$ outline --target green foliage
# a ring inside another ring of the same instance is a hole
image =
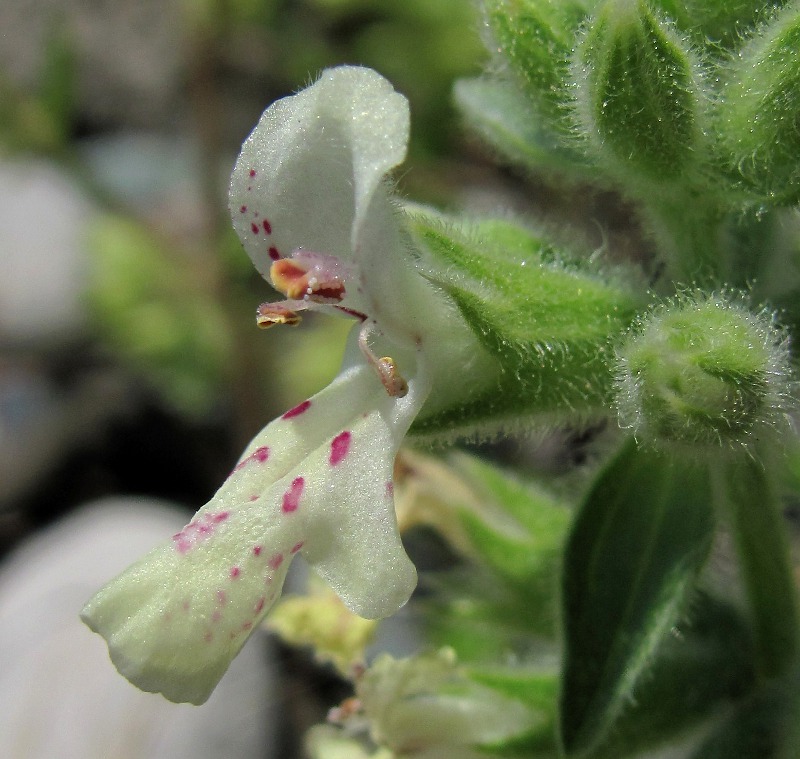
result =
[[[567,131],[569,127],[564,119],[565,111],[564,106],[569,97],[564,87],[565,63],[569,58],[573,43],[573,31],[586,17],[586,2],[548,0],[539,3],[534,0],[488,0],[484,4],[487,21],[498,47],[518,80],[527,91],[539,113],[548,118],[557,131]]]
[[[764,18],[774,9],[784,4],[785,0],[655,0],[654,4],[663,10],[685,33],[690,34],[698,44],[707,46],[710,53],[719,52],[730,46],[734,46],[739,43],[742,31]]]
[[[429,577],[427,581],[437,588],[436,600],[431,603],[426,618],[426,624],[435,641],[453,646],[462,659],[479,667],[492,666],[493,670],[503,661],[508,650],[527,651],[531,635],[542,641],[554,642],[557,635],[558,578],[562,551],[572,514],[567,505],[539,486],[521,481],[514,476],[476,458],[461,455],[454,460],[455,470],[473,493],[469,501],[456,499],[447,507],[453,511],[459,534],[465,537],[455,548],[465,554],[466,564],[444,575]],[[545,672],[539,668],[535,676],[551,678],[555,675],[550,666]]]
[[[696,162],[702,117],[697,84],[697,66],[686,43],[641,0],[607,0],[598,10],[579,45],[573,73],[576,79],[576,111],[581,124],[601,162],[608,162],[610,170],[662,182],[683,176]]]
[[[196,298],[198,280],[185,276],[189,263],[167,255],[159,241],[134,224],[119,218],[107,217],[96,224],[91,237],[92,264],[88,300],[97,330],[112,348],[137,371],[149,376],[155,388],[166,397],[171,405],[191,415],[203,414],[215,399],[221,385],[229,358],[229,341],[224,318],[215,302],[204,303]]]
[[[748,459],[740,462],[727,462],[721,467],[716,485],[716,497],[720,506],[729,516],[737,538],[745,591],[748,598],[756,648],[755,663],[766,677],[781,675],[796,662],[800,651],[800,619],[796,584],[782,571],[789,559],[785,534],[776,493],[761,464]],[[772,548],[768,553],[763,550],[765,544]]]
[[[557,718],[561,748],[567,756],[617,759],[687,737],[696,757],[792,757],[797,755],[798,601],[775,487],[777,442],[790,432],[785,420],[795,405],[795,379],[786,332],[772,308],[780,304],[786,325],[797,324],[798,199],[798,93],[800,4],[771,2],[609,0],[584,4],[526,0],[483,0],[495,66],[483,79],[458,82],[455,101],[469,123],[506,162],[562,188],[588,182],[602,189],[616,187],[633,205],[655,252],[660,305],[649,311],[638,278],[582,264],[548,239],[503,222],[468,229],[417,219],[414,238],[431,260],[427,275],[450,296],[483,345],[506,370],[504,391],[520,414],[537,407],[558,420],[610,406],[606,347],[614,346],[619,359],[615,404],[621,426],[631,428],[644,446],[627,441],[618,457],[602,468],[580,507],[565,553],[562,583],[564,661]],[[705,590],[711,544],[722,528],[734,534],[744,608]],[[519,577],[504,572],[501,557],[520,569],[514,550],[486,528],[471,533],[503,589],[518,587]],[[505,685],[521,700],[538,698],[543,671],[526,662],[527,674]],[[533,736],[507,748],[509,755],[536,756],[556,750]],[[771,306],[753,308],[754,298],[734,289],[751,290]],[[484,408],[499,408],[497,399],[479,398]],[[484,601],[477,619],[497,611]],[[506,637],[507,644],[525,650],[518,637]]]
[[[741,704],[699,748],[690,759],[796,759],[800,743],[800,671],[795,670],[782,679],[770,683],[749,700]]]
[[[571,517],[570,511],[550,494],[530,484],[524,484],[475,458],[464,458],[459,459],[459,467],[465,477],[480,492],[483,501],[491,502],[511,519],[515,529],[491,513],[460,510],[459,517],[467,532],[473,550],[481,562],[505,581],[516,585],[523,591],[535,584],[534,578],[540,577],[547,583],[555,576],[558,558]]]
[[[688,613],[674,626],[663,640],[647,670],[636,685],[632,696],[602,742],[588,755],[595,759],[614,759],[656,747],[668,741],[671,736],[680,736],[726,712],[731,704],[754,689],[753,648],[748,628],[737,609],[729,604],[702,593],[692,600]]]
[[[731,61],[721,93],[715,118],[724,158],[730,170],[734,171],[747,189],[768,202],[783,205],[793,205],[800,201],[800,62],[800,3],[793,2],[770,22],[759,27],[746,44]]]
[[[422,417],[413,429],[423,434],[440,427],[473,422],[518,421],[528,415],[543,415],[568,408],[576,414],[588,414],[609,406],[613,383],[613,341],[629,324],[635,312],[636,296],[621,284],[592,271],[564,264],[559,250],[519,225],[499,221],[460,230],[417,212],[413,221],[413,236],[431,266],[426,275],[452,298],[466,322],[486,349],[497,358],[502,370],[499,382],[474,397],[456,412],[446,410],[432,417]]]
[[[683,614],[696,578],[710,548],[714,526],[707,475],[702,467],[639,449],[629,442],[615,461],[601,474],[580,510],[566,550],[563,597],[566,653],[561,698],[561,738],[567,755],[577,755],[599,744],[632,696],[660,645]]]

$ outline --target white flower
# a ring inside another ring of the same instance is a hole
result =
[[[259,308],[259,324],[296,323],[300,309],[314,308],[339,313],[359,323],[348,346],[343,371],[329,387],[269,424],[254,440],[224,485],[184,529],[103,588],[82,610],[85,623],[107,639],[112,660],[123,675],[143,690],[160,692],[172,701],[204,702],[238,651],[279,595],[291,559],[299,551],[356,614],[374,619],[391,614],[406,602],[416,584],[416,573],[401,544],[394,514],[392,471],[396,451],[431,389],[430,366],[442,339],[429,340],[431,322],[441,322],[445,307],[425,279],[418,275],[405,249],[385,182],[387,173],[404,159],[409,130],[408,102],[375,72],[353,66],[327,70],[313,86],[270,106],[244,145],[233,173],[230,192],[233,223],[255,265],[289,299]]]

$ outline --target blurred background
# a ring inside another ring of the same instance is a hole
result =
[[[337,371],[346,322],[310,317],[298,331],[257,331],[255,306],[271,297],[271,288],[257,276],[229,225],[226,198],[228,177],[239,147],[269,102],[308,85],[322,68],[346,62],[373,66],[412,102],[412,144],[399,182],[402,193],[417,200],[458,208],[468,195],[493,197],[495,177],[475,145],[464,136],[449,97],[454,78],[478,73],[485,62],[477,10],[471,0],[6,0],[0,4],[0,626],[0,755],[14,759],[31,757],[300,756],[299,737],[340,695],[338,681],[310,669],[303,657],[265,639],[249,646],[249,657],[204,708],[180,707],[135,690],[113,672],[102,642],[81,626],[76,615],[90,593],[170,531],[213,494],[250,438],[271,418],[324,385]]]

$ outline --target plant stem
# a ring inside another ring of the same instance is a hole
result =
[[[685,193],[678,194],[666,193],[662,196],[650,197],[643,200],[644,217],[649,224],[659,251],[667,265],[668,280],[673,282],[698,284],[718,282],[723,264],[720,248],[720,227],[727,214],[719,206],[700,194],[687,188]]]
[[[763,676],[770,678],[783,674],[796,661],[800,647],[800,630],[797,591],[794,582],[786,532],[778,500],[766,473],[759,461],[748,458],[743,460],[732,458],[721,465],[716,484],[717,498],[727,511],[735,537],[741,571],[753,621],[758,670]]]

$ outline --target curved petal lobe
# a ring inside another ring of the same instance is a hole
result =
[[[291,97],[283,98],[270,106],[244,144],[230,181],[230,208],[234,226],[258,271],[266,278],[272,261],[301,249],[352,260],[357,247],[355,238],[367,215],[369,206],[385,175],[404,159],[409,135],[409,113],[407,99],[395,92],[390,83],[371,69],[345,66],[326,70],[315,84]]]
[[[416,584],[416,573],[401,544],[397,530],[392,493],[392,467],[397,448],[429,390],[421,380],[413,380],[406,398],[390,398],[370,368],[362,364],[346,370],[327,388],[274,421],[255,439],[224,485],[186,527],[106,586],[87,605],[81,615],[89,627],[107,639],[111,658],[122,674],[143,690],[161,692],[172,701],[204,702],[254,627],[258,625],[279,594],[291,559],[299,551],[332,586],[352,611],[369,618],[388,616],[406,602]]]

